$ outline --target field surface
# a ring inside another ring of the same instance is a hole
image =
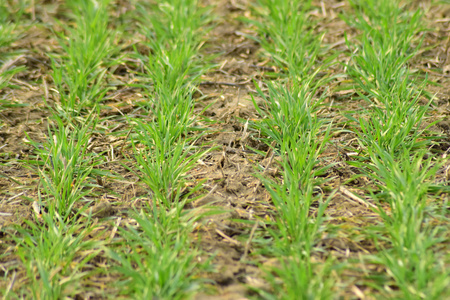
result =
[[[0,298],[9,299],[450,299],[450,15],[450,1],[350,0],[131,0],[0,0]]]

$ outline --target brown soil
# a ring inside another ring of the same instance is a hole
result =
[[[279,71],[268,60],[264,60],[259,45],[247,36],[256,36],[255,29],[237,18],[251,15],[248,0],[209,0],[216,5],[215,12],[219,15],[218,24],[208,36],[206,51],[219,54],[215,62],[219,65],[205,76],[199,90],[198,112],[211,105],[202,115],[215,122],[198,121],[209,130],[203,141],[218,147],[207,154],[191,174],[196,179],[207,179],[204,185],[207,195],[193,203],[194,208],[211,205],[224,209],[223,213],[208,217],[192,234],[193,240],[205,253],[205,258],[212,253],[215,271],[201,275],[210,280],[210,290],[194,298],[199,299],[248,299],[255,296],[253,288],[269,288],[263,270],[278,263],[270,254],[270,235],[262,220],[273,220],[276,215],[269,194],[254,174],[258,172],[256,166],[264,167],[266,176],[279,177],[281,171],[267,146],[257,140],[258,134],[246,126],[246,121],[261,117],[255,111],[251,98],[256,97],[253,79],[259,83],[270,73]],[[34,220],[32,202],[37,199],[38,177],[36,170],[27,168],[26,161],[35,159],[27,140],[41,141],[46,138],[49,112],[45,102],[51,105],[58,99],[52,91],[48,53],[58,47],[50,30],[42,26],[31,27],[22,39],[13,45],[14,49],[25,50],[14,64],[27,66],[27,70],[17,75],[12,82],[21,88],[0,90],[0,96],[27,106],[2,109],[0,113],[4,125],[0,129],[0,255],[0,289],[14,281],[15,288],[26,283],[20,261],[14,254],[14,244],[5,232],[9,226],[24,224],[24,220]],[[335,290],[340,299],[372,299],[376,295],[366,276],[367,272],[374,274],[385,271],[376,265],[361,264],[360,256],[376,252],[376,247],[363,232],[366,227],[377,222],[378,216],[367,206],[348,196],[347,191],[362,195],[360,188],[368,184],[364,177],[345,183],[359,171],[347,164],[348,154],[359,150],[351,134],[335,133],[331,144],[324,154],[324,162],[336,164],[328,173],[327,190],[338,189],[326,210],[329,226],[318,245],[323,250],[313,258],[320,262],[331,256],[350,265],[337,279]],[[136,177],[121,166],[120,161],[133,153],[123,137],[131,130],[124,117],[139,115],[140,90],[123,87],[110,93],[101,114],[101,125],[115,130],[99,130],[92,142],[92,151],[101,152],[108,149],[108,155],[115,155],[106,168],[126,180],[103,179],[103,188],[95,191],[93,209],[102,228],[112,231],[115,223],[121,226],[129,222],[128,211],[146,200],[147,193]],[[434,7],[425,14],[428,25],[433,31],[424,33],[424,50],[414,61],[413,68],[420,72],[427,72],[431,80],[441,85],[428,87],[436,96],[430,115],[433,119],[443,118],[434,129],[446,136],[448,141],[436,146],[436,151],[442,153],[450,151],[450,8]],[[325,32],[324,43],[332,45],[331,51],[346,51],[344,32],[351,37],[357,34],[338,17],[342,11],[349,9],[347,2],[334,0],[317,1],[318,8],[311,14],[320,21],[318,32]],[[353,91],[337,91],[344,79],[337,79],[330,84],[331,91],[326,101],[330,104],[322,113],[334,117],[337,127],[345,121],[342,112],[359,108],[363,103],[352,98]],[[42,22],[52,22],[52,17],[59,16],[57,1],[46,1],[52,10],[35,9],[36,18]],[[125,62],[114,72],[115,79],[125,82],[133,80],[133,62]],[[93,300],[98,297],[112,285],[113,278],[96,278],[102,287],[89,293]],[[120,0],[118,15],[132,8]],[[331,73],[343,73],[341,65],[335,65]],[[248,147],[262,151],[266,154],[260,156]],[[417,1],[425,7],[430,7],[428,1]],[[14,279],[6,270],[17,272]],[[341,55],[338,60],[345,61],[346,55]],[[98,261],[106,261],[105,257],[98,257]]]

